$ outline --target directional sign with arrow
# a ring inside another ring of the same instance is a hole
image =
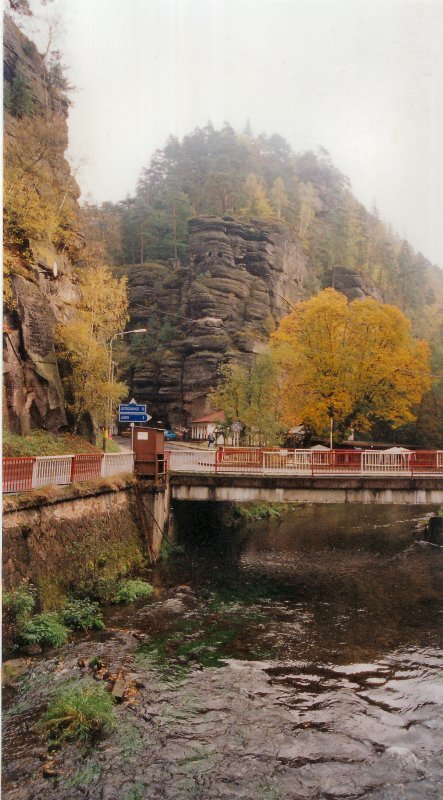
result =
[[[150,415],[141,413],[135,413],[131,414],[127,413],[119,414],[119,422],[148,422],[152,418]]]
[[[137,404],[133,398],[128,404],[119,404],[119,422],[148,422],[152,417],[147,413],[146,404]]]

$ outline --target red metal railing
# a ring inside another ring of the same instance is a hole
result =
[[[227,447],[221,448],[216,452],[215,467],[215,472],[239,472],[243,473],[256,472],[260,472],[263,468],[263,448],[241,448]]]
[[[411,456],[412,468],[414,473],[432,473],[443,474],[443,451],[431,451],[420,450],[412,452]]]
[[[34,465],[36,457],[18,457],[14,458],[3,459],[2,477],[3,481],[3,492],[22,492],[32,489],[32,484]]]
[[[318,451],[312,450],[311,470],[312,475],[322,473],[332,473],[337,474],[355,472],[362,472],[362,452],[351,450],[330,450]]]
[[[229,447],[216,450],[176,450],[168,452],[168,462],[165,466],[166,470],[188,472],[260,474],[304,474],[319,475],[323,474],[374,475],[396,474],[413,476],[417,474],[443,475],[443,451],[428,450],[391,452],[378,450],[357,451],[353,450],[294,450],[278,448],[237,448]],[[86,481],[119,473],[133,471],[133,453],[106,454],[99,453],[49,457],[3,458],[3,492],[23,492],[46,485]]]
[[[101,467],[103,456],[103,454],[80,454],[74,456],[72,460],[71,473],[71,482],[78,482],[92,480],[101,477]]]
[[[79,482],[108,477],[115,474],[133,472],[134,460],[133,453],[126,452],[114,454],[84,454],[60,456],[2,458],[3,493],[23,492],[50,485],[66,485],[72,482]]]
[[[245,448],[223,447],[216,450],[197,450],[190,451],[174,450],[169,453],[169,467],[172,472],[202,472],[256,474],[304,474],[319,475],[323,474],[376,475],[396,474],[413,476],[415,474],[443,474],[443,451],[375,450],[305,450],[274,448]]]

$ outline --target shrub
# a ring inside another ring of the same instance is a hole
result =
[[[2,638],[3,652],[5,656],[12,654],[16,649],[20,636],[20,632],[23,625],[28,619],[34,607],[35,601],[35,590],[27,583],[23,583],[23,585],[17,588],[3,594]]]
[[[33,591],[28,585],[24,585],[3,594],[3,603],[5,611],[11,620],[16,620],[18,621],[24,619],[30,615],[35,605],[35,596]]]
[[[36,615],[29,619],[25,620],[20,629],[20,644],[38,644],[44,647],[54,647],[62,645],[67,641],[68,635],[68,630],[59,620],[57,614],[53,613],[44,613]]]
[[[68,627],[74,630],[87,630],[92,629],[101,630],[105,627],[100,609],[98,603],[87,598],[85,599],[74,599],[70,601],[60,613],[60,621]]]
[[[38,726],[44,730],[53,738],[60,740],[71,739],[86,741],[104,731],[112,729],[115,725],[115,716],[112,697],[106,690],[103,684],[94,685],[71,682],[61,688],[48,708]]]
[[[116,604],[129,603],[133,602],[137,599],[150,596],[154,592],[154,587],[147,582],[139,579],[126,579],[118,582],[116,590],[113,597],[112,602]]]

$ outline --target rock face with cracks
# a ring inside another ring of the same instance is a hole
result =
[[[56,325],[70,321],[80,297],[72,266],[63,247],[42,238],[38,241],[18,236],[17,241],[5,243],[5,262],[10,264],[10,281],[12,300],[6,307],[4,318],[4,384],[5,388],[4,419],[8,429],[26,435],[31,427],[39,427],[56,432],[66,427],[65,401],[56,351]],[[4,117],[5,146],[16,137],[18,128],[24,121],[48,118],[57,120],[60,136],[45,158],[47,183],[37,187],[43,194],[51,190],[52,179],[66,187],[66,200],[75,206],[77,194],[64,153],[68,143],[66,113],[61,97],[50,88],[45,62],[33,44],[6,14],[4,22],[4,72],[5,94],[12,93],[18,78],[26,87],[28,100],[32,105],[32,115],[28,117],[17,116],[6,109]],[[80,232],[74,234],[81,240]]]
[[[269,335],[293,304],[308,296],[316,286],[316,275],[309,271],[300,241],[287,226],[279,222],[259,220],[241,222],[232,218],[203,216],[191,220],[189,224],[190,265],[173,270],[155,264],[129,268],[129,289],[131,321],[136,327],[152,325],[152,309],[172,315],[176,312],[176,335],[167,346],[160,361],[143,354],[137,363],[132,376],[131,389],[135,396],[146,400],[158,415],[174,424],[189,424],[190,419],[206,410],[208,392],[215,382],[219,365],[228,362],[250,363],[253,357],[264,348]]]

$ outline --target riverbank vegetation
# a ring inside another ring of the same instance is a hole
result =
[[[103,630],[105,626],[100,604],[129,604],[152,595],[154,588],[149,582],[140,579],[121,578],[117,579],[97,579],[88,586],[79,588],[79,596],[73,596],[67,599],[60,599],[60,607],[56,610],[34,614],[37,601],[37,590],[27,581],[3,595],[3,646],[5,654],[9,655],[21,649],[38,651],[42,648],[58,647],[65,643],[73,631]]]
[[[50,703],[38,726],[44,732],[50,737],[52,741],[76,740],[85,742],[103,732],[108,731],[115,727],[116,720],[112,697],[102,684],[85,684],[78,682],[72,682],[60,688],[54,699]]]

